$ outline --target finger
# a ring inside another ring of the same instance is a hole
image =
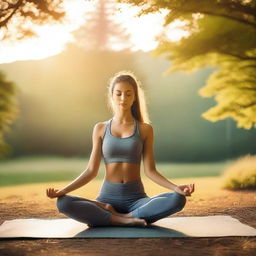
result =
[[[53,188],[50,188],[50,195],[52,198],[53,194]]]
[[[53,190],[51,190],[51,197],[52,199],[55,195]]]
[[[187,189],[185,192],[184,190],[184,195],[188,195],[189,193],[189,191]]]
[[[186,195],[186,191],[184,189],[184,191],[180,189],[179,192],[177,190],[177,194],[178,192],[180,194],[185,196]]]

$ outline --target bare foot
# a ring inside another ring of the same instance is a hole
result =
[[[106,209],[110,211],[112,214],[122,217],[132,217],[132,214],[131,213],[127,213],[123,214],[125,213],[120,213],[115,210],[111,204],[107,204]]]
[[[120,213],[115,210],[111,204],[105,203],[107,204],[102,205],[104,209],[108,210],[109,211],[113,214],[120,217],[124,217],[128,218],[132,217],[132,214],[131,213],[127,213],[123,214],[125,213]]]
[[[117,217],[122,218],[120,225],[138,225],[143,226],[147,225],[146,221],[142,219],[134,218],[132,218],[132,217],[132,213],[125,213],[125,214],[117,212],[111,204],[99,202],[98,201],[90,200],[93,202],[97,205],[106,210],[110,211],[112,213],[112,217],[113,215]],[[125,222],[124,218],[128,218],[133,220]],[[90,224],[86,224],[89,225],[87,226],[91,228],[94,226]],[[118,220],[120,220],[119,218]]]
[[[144,219],[134,218],[121,217],[114,215],[112,215],[111,219],[110,224],[114,226],[146,226],[148,225],[146,221]],[[94,226],[90,224],[88,224],[87,223],[88,227],[92,228]]]
[[[121,217],[116,215],[112,215],[110,221],[111,225],[124,226],[146,226],[147,224],[147,223],[144,219],[134,218]]]

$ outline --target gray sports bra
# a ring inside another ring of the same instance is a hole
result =
[[[134,127],[134,131],[132,135],[128,137],[122,138],[117,137],[112,135],[111,132],[111,127],[112,119],[110,119],[107,124],[103,138],[102,147],[102,152],[103,158],[105,163],[116,162],[125,162],[140,163],[143,146],[143,142],[140,136],[138,125],[138,120],[134,119],[135,123]]]

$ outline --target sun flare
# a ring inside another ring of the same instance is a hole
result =
[[[33,60],[46,58],[50,56],[58,54],[64,50],[67,42],[74,42],[75,40],[71,32],[77,29],[86,22],[87,13],[95,10],[98,1],[88,2],[81,0],[63,0],[64,8],[66,12],[66,16],[62,23],[56,24],[51,24],[42,26],[32,25],[33,29],[38,36],[34,38],[26,39],[18,42],[2,41],[0,47],[0,63],[6,63],[21,60]],[[113,17],[114,20],[122,25],[130,35],[131,51],[135,51],[140,50],[145,51],[149,51],[153,49],[157,46],[157,42],[156,37],[162,32],[163,28],[164,18],[167,13],[165,9],[158,13],[143,15],[140,18],[135,16],[139,12],[140,8],[135,6],[128,6],[128,4],[115,3],[115,5],[118,10]],[[169,40],[174,41],[179,41],[182,37],[187,36],[187,32],[179,28],[182,24],[179,22],[174,22],[164,29]],[[110,45],[112,50],[121,50],[124,46],[114,42]]]

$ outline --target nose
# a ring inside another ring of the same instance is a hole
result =
[[[124,95],[121,95],[122,104],[123,102],[124,104],[126,97],[126,95],[122,94]]]

